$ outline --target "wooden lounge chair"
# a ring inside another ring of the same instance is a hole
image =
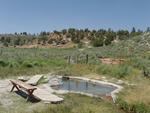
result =
[[[23,82],[19,80],[10,80],[13,86],[11,90],[11,93],[14,89],[15,88],[18,90],[24,90],[26,91],[28,95],[27,100],[28,102],[28,99],[32,96],[37,97],[35,98],[39,99],[45,103],[59,103],[63,101],[64,99],[57,96],[45,90],[35,86],[30,85],[25,82]]]
[[[28,96],[27,97],[27,102],[28,100],[33,94],[34,90],[38,89],[36,88],[35,87],[28,84],[19,80],[10,80],[11,84],[12,82],[13,88],[12,86],[11,93],[14,89],[15,87],[18,91],[21,90],[25,90],[27,92]]]

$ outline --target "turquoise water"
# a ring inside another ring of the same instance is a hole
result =
[[[110,85],[106,85],[97,83],[96,84],[91,82],[87,82],[84,80],[69,79],[67,80],[62,80],[62,82],[63,84],[59,86],[51,87],[56,90],[62,89],[60,90],[67,90],[71,91],[80,92],[92,94],[97,95],[103,95],[110,94],[114,89],[115,91],[116,87]]]

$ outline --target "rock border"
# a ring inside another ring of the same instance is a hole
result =
[[[83,77],[69,76],[58,76],[61,78],[65,77],[71,79],[85,80],[85,81],[99,84],[108,85],[115,87],[117,88],[111,92],[109,96],[111,96],[114,103],[115,103],[115,102],[117,98],[116,94],[120,92],[123,88],[122,86],[109,82],[98,80],[87,78]],[[68,93],[75,93],[84,95],[92,97],[99,97],[99,96],[88,93],[80,92],[73,91],[63,90],[57,90],[59,91],[55,90],[54,91],[54,92],[63,94]]]

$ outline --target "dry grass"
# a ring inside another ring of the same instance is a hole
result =
[[[138,75],[138,77],[137,75],[135,79],[134,77],[134,81],[135,85],[133,86],[125,86],[125,87],[122,93],[120,94],[123,99],[129,103],[143,103],[149,106],[150,106],[150,80],[146,78],[142,77],[142,75]]]
[[[29,103],[31,102],[26,103],[24,99],[20,98],[17,96],[13,99],[14,103],[13,106],[9,107],[9,109],[5,108],[1,108],[1,105],[0,108],[0,113],[124,113],[124,112],[119,110],[114,104],[108,101],[100,100],[102,99],[93,98],[86,96],[75,94],[66,94],[68,95],[64,95],[65,101],[61,104],[44,104],[40,102],[38,103]]]
[[[69,70],[73,73],[80,74],[78,75],[83,75],[95,72],[95,68],[97,68],[93,65],[81,64],[74,64],[71,68],[71,70]]]

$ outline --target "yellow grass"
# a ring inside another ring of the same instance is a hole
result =
[[[123,89],[125,89],[121,95],[125,101],[127,101],[129,103],[137,103],[135,102],[141,103],[145,103],[145,104],[150,106],[150,80],[146,78],[142,77],[141,76],[143,75],[139,75],[134,81],[137,81],[135,82],[136,84],[132,86],[128,86]]]

